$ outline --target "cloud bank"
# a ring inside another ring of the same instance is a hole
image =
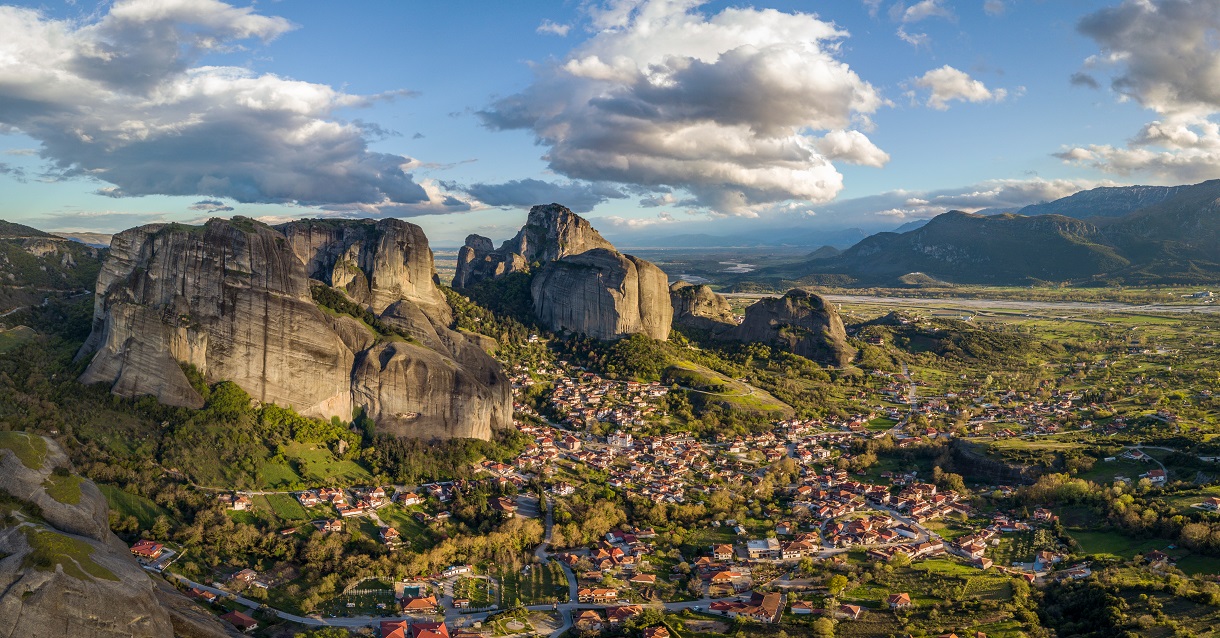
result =
[[[1126,0],[1083,17],[1077,30],[1095,41],[1101,51],[1085,61],[1085,70],[1072,75],[1072,82],[1081,86],[1101,87],[1094,76],[1109,73],[1109,87],[1124,101],[1131,100],[1156,113],[1160,118],[1144,126],[1122,147],[1099,145],[1068,147],[1055,155],[1067,162],[1081,164],[1119,175],[1150,175],[1172,182],[1189,182],[1220,177],[1220,127],[1212,119],[1220,110],[1220,47],[1215,36],[1220,27],[1220,4],[1212,0]]]
[[[50,19],[31,9],[0,6],[0,127],[16,129],[41,143],[40,155],[51,164],[55,178],[92,178],[111,185],[100,190],[108,196],[174,195],[224,198],[244,203],[297,203],[309,206],[386,202],[408,206],[428,201],[428,193],[410,175],[413,159],[369,150],[362,125],[336,119],[337,109],[362,106],[386,96],[352,96],[332,88],[229,66],[201,66],[201,56],[234,50],[249,41],[270,41],[294,28],[288,21],[212,0],[119,0],[97,19],[84,23]]]
[[[614,183],[659,193],[678,188],[690,193],[696,205],[723,213],[751,215],[761,206],[792,199],[824,202],[835,198],[844,184],[834,161],[881,166],[890,158],[863,133],[871,127],[869,116],[885,103],[879,93],[838,57],[840,42],[849,34],[811,14],[729,7],[713,15],[701,14],[699,0],[619,0],[591,11],[595,34],[560,61],[539,67],[533,83],[519,93],[500,99],[479,114],[486,126],[497,130],[528,129],[547,150],[545,157],[551,170],[570,179]]]

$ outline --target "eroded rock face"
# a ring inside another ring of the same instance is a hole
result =
[[[489,437],[492,429],[511,426],[511,388],[499,365],[477,346],[448,328],[452,312],[436,284],[431,250],[421,229],[400,220],[318,221],[293,222],[278,230],[240,218],[231,221],[213,220],[203,227],[152,225],[117,234],[98,281],[93,331],[78,356],[92,358],[81,382],[109,382],[114,392],[126,396],[152,395],[169,404],[200,408],[202,399],[189,384],[180,364],[192,364],[210,381],[231,380],[257,400],[289,406],[306,415],[349,420],[357,408],[402,434],[426,438],[458,436]],[[310,294],[310,276],[334,287],[419,343],[390,357],[396,365],[368,365],[370,354],[380,358],[385,353],[384,340],[359,321],[322,312]],[[399,388],[414,384],[405,408],[369,388]],[[413,412],[408,429],[398,414]],[[393,384],[375,377],[392,374]],[[406,365],[414,356],[421,365]]]
[[[277,227],[286,237],[293,252],[305,266],[305,272],[310,277],[346,291],[354,300],[369,305],[378,315],[396,301],[407,300],[432,313],[438,313],[442,323],[450,323],[450,312],[443,295],[437,287],[433,256],[421,227],[396,219],[377,220],[306,220],[284,224]]]
[[[845,366],[856,356],[856,350],[848,344],[844,325],[834,308],[818,295],[794,288],[781,298],[763,299],[748,307],[742,324],[732,331],[725,334],[725,337],[745,342],[760,342],[778,346],[793,353],[827,365]]]
[[[671,304],[673,308],[673,324],[677,326],[709,331],[716,335],[737,327],[737,320],[726,299],[705,285],[696,285],[679,281],[670,286]]]
[[[153,581],[132,557],[126,545],[109,531],[107,502],[96,485],[70,473],[67,457],[53,441],[21,433],[8,433],[12,437],[24,437],[38,453],[32,467],[0,444],[0,490],[17,504],[9,516],[0,519],[0,623],[0,635],[28,638],[59,638],[63,636],[87,636],[103,638],[173,638],[175,622],[192,604],[174,591],[159,592]],[[192,635],[204,638],[228,636],[219,622],[199,614]],[[48,493],[47,486],[67,482],[55,491],[59,500]]]
[[[498,250],[490,250],[491,240],[478,235],[467,236],[465,245],[459,252],[453,287],[459,289],[514,272],[526,270],[532,263],[547,263],[596,248],[614,250],[613,245],[602,237],[587,221],[564,206],[555,203],[531,207],[525,224],[517,235],[503,243]]]
[[[636,333],[643,333],[653,338],[663,340],[668,338],[672,317],[666,276],[659,268],[647,261],[606,249],[598,248],[545,264],[535,276],[531,288],[535,312],[541,322],[556,330],[567,330],[606,340],[621,338]]]

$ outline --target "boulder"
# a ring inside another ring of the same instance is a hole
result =
[[[597,248],[545,264],[535,276],[531,286],[535,313],[541,322],[555,330],[566,330],[605,340],[617,339],[636,333],[643,333],[655,339],[664,340],[668,338],[672,316],[666,276],[659,268],[647,261],[602,248]]]
[[[670,296],[673,309],[673,324],[677,326],[707,331],[715,335],[738,327],[737,319],[725,298],[716,293],[707,285],[696,285],[680,281],[670,286]]]
[[[788,351],[823,364],[840,367],[848,365],[855,358],[856,350],[848,344],[844,325],[836,310],[819,295],[798,289],[793,289],[780,298],[763,299],[747,308],[743,322],[735,329],[725,334],[725,338],[746,342],[761,342],[780,347]]]

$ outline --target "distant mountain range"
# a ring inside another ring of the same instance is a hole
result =
[[[828,245],[840,248],[847,248],[869,236],[868,232],[859,228],[812,230],[805,228],[795,227],[793,228],[764,228],[727,235],[697,234],[686,234],[652,237],[636,237],[617,240],[626,248],[713,248],[736,247],[790,246],[818,247]]]
[[[932,281],[981,284],[1029,284],[1043,282],[1150,284],[1163,283],[1193,284],[1220,281],[1220,179],[1189,186],[1102,188],[1086,191],[1052,202],[1025,207],[1020,214],[979,215],[954,211],[938,216],[919,228],[903,233],[876,233],[837,255],[825,251],[799,263],[759,270],[752,277],[807,284],[892,285]]]

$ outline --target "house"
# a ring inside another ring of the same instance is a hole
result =
[[[623,448],[630,448],[633,444],[633,436],[629,433],[624,433],[621,431],[617,431],[607,437],[607,444],[612,447]]]
[[[237,494],[231,495],[222,495],[218,497],[219,501],[226,506],[227,509],[235,511],[246,511],[252,506],[252,502],[250,498],[246,496]]]
[[[500,497],[490,501],[489,503],[492,510],[500,512],[507,518],[511,518],[515,516],[517,509],[517,505],[510,499],[504,497]]]
[[[408,621],[397,620],[399,621],[382,621],[379,626],[379,634],[380,638],[407,638],[407,634],[409,627]]]
[[[454,609],[465,609],[470,607],[471,601],[470,599],[462,598],[455,598],[452,602]]]
[[[573,623],[576,628],[582,631],[594,632],[601,631],[605,624],[600,614],[594,610],[585,610],[573,615]]]
[[[1161,469],[1154,469],[1141,476],[1141,478],[1146,478],[1154,485],[1162,485],[1166,483],[1167,477],[1166,471]]]
[[[422,614],[424,615],[436,613],[438,606],[437,599],[433,596],[419,596],[405,598],[402,603],[402,611],[406,614]]]
[[[422,504],[425,500],[419,495],[412,492],[404,492],[397,495],[400,505],[407,507]]]
[[[447,568],[442,573],[443,578],[451,578],[459,575],[472,573],[474,568],[470,565],[454,565]]]
[[[809,615],[814,613],[815,609],[812,602],[804,601],[797,601],[792,603],[791,608],[791,613],[795,615]]]
[[[891,595],[888,597],[886,602],[891,609],[905,609],[912,606],[912,602],[908,593],[901,593]]]
[[[163,544],[148,540],[139,540],[130,549],[131,553],[139,559],[148,560],[154,560],[161,556],[164,550]]]
[[[671,634],[665,627],[651,627],[643,630],[643,638],[670,638]]]
[[[258,577],[257,571],[247,568],[241,570],[233,575],[231,580],[234,581],[249,584],[253,583]]]
[[[626,606],[613,607],[606,610],[608,623],[612,625],[619,625],[637,616],[643,612],[643,608],[638,605],[624,605]]]
[[[728,561],[733,559],[735,554],[733,547],[731,545],[723,544],[721,545],[713,546],[713,557],[718,561]]]
[[[1214,497],[1209,497],[1199,504],[1199,507],[1212,511],[1220,511],[1220,498]]]
[[[241,631],[246,632],[252,631],[258,627],[257,621],[251,617],[239,611],[233,611],[221,616],[222,619],[228,622]]]
[[[971,565],[980,569],[985,570],[990,569],[994,564],[992,559],[984,557],[980,557],[971,561]]]
[[[397,544],[400,540],[400,534],[397,529],[390,527],[382,527],[380,530],[380,536],[383,543],[388,544]]]
[[[781,548],[777,539],[773,538],[767,538],[767,539],[747,541],[747,551],[750,558],[755,560],[762,559],[775,559],[781,557]]]
[[[618,594],[617,590],[609,588],[585,588],[578,591],[578,601],[582,603],[590,603],[603,604],[617,601]]]
[[[220,599],[218,595],[212,592],[198,588],[192,588],[187,592],[188,596],[201,600],[207,603],[213,603]]]
[[[305,491],[297,494],[296,497],[302,506],[307,507],[312,507],[317,505],[319,501],[317,494],[312,491]]]
[[[655,586],[657,580],[655,575],[649,574],[639,574],[631,578],[629,582],[634,585],[645,587],[650,587]]]
[[[842,604],[838,609],[836,615],[841,618],[849,620],[858,620],[864,612],[863,608],[859,606],[847,604]]]
[[[343,528],[343,522],[339,519],[328,519],[320,524],[319,528],[323,533],[340,532]]]
[[[410,624],[408,632],[408,638],[450,638],[447,626],[442,622],[418,622]]]
[[[1034,509],[1033,516],[1034,520],[1044,522],[1052,522],[1056,521],[1058,517],[1053,514],[1049,509],[1042,508]]]

